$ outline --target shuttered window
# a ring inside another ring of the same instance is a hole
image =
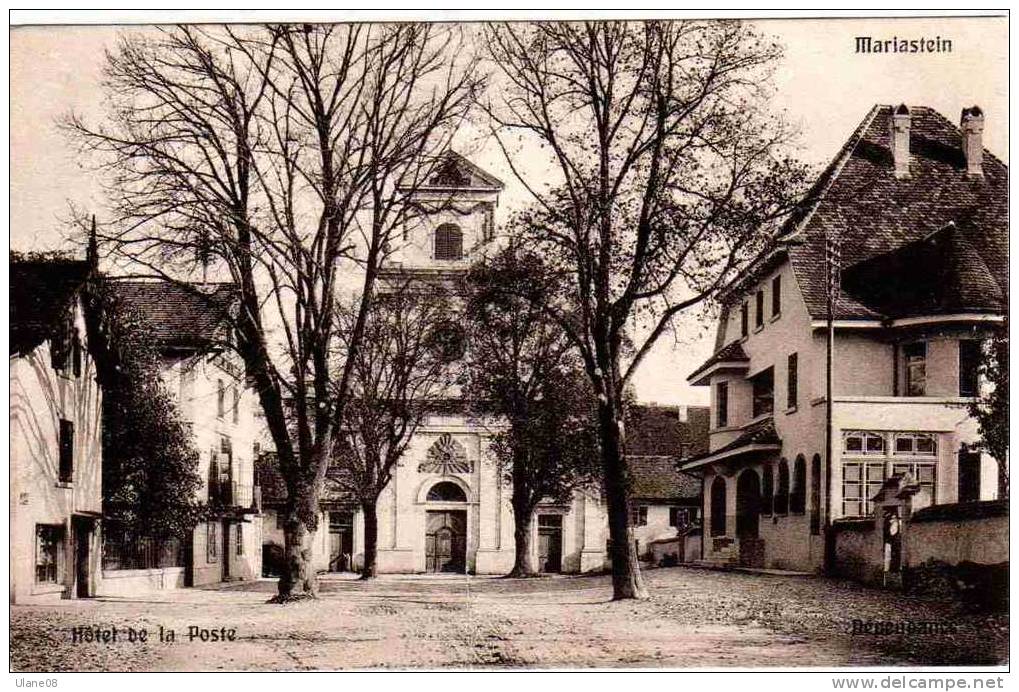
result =
[[[463,255],[463,235],[461,229],[457,226],[453,224],[443,224],[437,228],[435,233],[434,258],[438,260],[460,260]]]

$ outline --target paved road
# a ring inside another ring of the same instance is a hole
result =
[[[337,577],[323,579],[320,600],[273,607],[264,603],[276,586],[266,581],[163,593],[135,600],[109,599],[12,608],[12,665],[15,670],[285,670],[371,668],[582,667],[860,666],[918,664],[995,664],[1007,659],[1008,617],[969,614],[952,604],[917,600],[848,583],[815,578],[751,575],[676,568],[648,572],[653,598],[644,602],[611,602],[608,577],[564,577],[521,580],[469,577],[384,577],[370,583]],[[929,624],[941,632],[852,635],[853,620]],[[71,643],[72,627],[118,628],[118,641],[108,643]],[[148,632],[147,641],[129,641],[129,630]],[[159,641],[159,630],[176,633],[173,643]]]

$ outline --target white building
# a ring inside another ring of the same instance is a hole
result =
[[[199,453],[199,473],[204,482],[197,499],[210,507],[213,517],[197,526],[177,557],[151,564],[122,564],[112,550],[107,550],[103,593],[129,593],[148,588],[171,588],[259,577],[261,570],[261,526],[254,482],[255,396],[246,385],[244,366],[239,357],[228,346],[231,336],[228,314],[235,304],[235,287],[231,284],[205,284],[181,285],[163,281],[137,281],[115,280],[110,284],[125,307],[143,319],[162,357],[161,378],[169,391],[175,394],[181,418],[192,429],[194,443]]]
[[[89,262],[58,259],[12,259],[10,267],[11,310],[10,345],[10,599],[12,603],[93,596],[100,587],[99,563],[102,507],[101,392],[87,334],[83,297],[92,268]]]
[[[812,571],[823,565],[825,520],[869,516],[873,497],[890,476],[909,473],[921,488],[914,507],[997,498],[998,476],[995,460],[972,449],[978,432],[964,405],[977,393],[976,367],[980,340],[1002,323],[1008,295],[1007,167],[982,147],[983,113],[977,108],[964,110],[959,128],[930,108],[875,106],[816,183],[804,211],[790,220],[772,249],[755,261],[725,293],[714,355],[688,378],[691,383],[712,388],[710,451],[687,462],[683,468],[704,475],[705,559]],[[834,315],[832,455],[826,475],[826,246],[833,236],[841,239],[841,289]]]

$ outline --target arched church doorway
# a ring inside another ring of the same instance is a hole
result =
[[[456,508],[457,503],[466,505],[467,497],[463,490],[455,483],[448,481],[442,481],[433,486],[427,494],[426,501],[440,506],[426,510],[426,571],[433,573],[445,572],[464,573],[466,568],[467,509]]]
[[[761,504],[761,490],[760,477],[754,469],[746,469],[739,476],[737,480],[736,499],[736,531],[739,542],[739,559],[741,566],[754,567],[763,567],[763,542],[759,537],[759,519]]]

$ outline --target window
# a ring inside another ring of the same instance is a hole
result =
[[[892,466],[892,475],[903,475],[907,473],[919,484],[922,493],[926,494],[926,502],[920,501],[915,503],[916,508],[921,508],[929,504],[933,504],[935,500],[936,470],[936,461],[896,461]]]
[[[905,396],[924,396],[926,389],[926,365],[927,347],[925,342],[917,342],[903,346],[905,374]]]
[[[50,346],[51,364],[54,369],[66,375],[73,353],[73,343],[76,332],[73,320],[73,312],[68,308],[62,315],[54,328],[50,338]]]
[[[805,512],[806,494],[806,461],[802,454],[797,456],[794,463],[792,485],[790,496],[790,512],[796,514],[802,514]]]
[[[769,464],[765,464],[762,469],[763,477],[760,510],[761,514],[770,515],[773,513],[774,503],[774,484],[773,467]]]
[[[458,361],[464,356],[467,346],[467,339],[463,328],[457,323],[450,321],[442,321],[433,328],[429,338],[429,344],[434,354],[444,363],[452,363]]]
[[[811,535],[820,535],[821,519],[821,459],[819,454],[815,454],[812,459],[810,472],[811,476],[811,500],[810,523],[810,531]]]
[[[462,247],[463,241],[462,233],[459,227],[453,224],[442,224],[435,230],[434,257],[437,260],[458,260],[462,259],[463,249]]]
[[[647,525],[648,507],[645,505],[632,505],[630,508],[630,525],[634,527]]]
[[[764,322],[764,290],[758,290],[756,296],[755,327],[759,328],[763,326]]]
[[[781,276],[775,276],[772,281],[771,311],[772,317],[778,316],[781,312]]]
[[[779,462],[778,467],[778,487],[774,502],[774,513],[784,515],[788,513],[789,507],[789,502],[790,480],[788,463],[786,459],[782,458]]]
[[[748,304],[745,300],[741,307],[741,337],[747,337],[749,330],[749,308]]]
[[[59,481],[63,483],[71,483],[73,479],[74,437],[74,424],[70,421],[61,419],[59,422]]]
[[[225,415],[225,386],[223,380],[219,379],[217,382],[217,416],[222,419]]]
[[[447,481],[438,483],[430,489],[427,495],[427,501],[432,502],[466,502],[467,500],[465,493],[458,485],[452,482]]]
[[[755,419],[756,417],[772,413],[774,408],[774,369],[770,367],[754,376],[751,380],[753,393],[752,408],[752,415]]]
[[[869,516],[872,512],[871,500],[880,489],[884,480],[890,476],[908,474],[920,485],[921,492],[913,507],[918,509],[935,501],[938,442],[936,434],[920,432],[898,432],[885,434],[865,431],[849,431],[844,434],[844,455],[861,459],[847,459],[843,464],[843,516]],[[886,445],[886,438],[891,441],[892,445]],[[819,456],[816,463],[820,464]]]
[[[711,536],[724,536],[726,533],[726,485],[724,479],[716,476],[711,487],[711,513],[710,530]]]
[[[881,488],[884,480],[884,462],[872,462],[852,461],[843,463],[843,502],[842,515],[849,517],[869,516],[872,511],[871,501]]]
[[[728,424],[728,382],[721,382],[716,384],[716,416],[717,428],[726,427]]]
[[[848,455],[871,454],[877,454],[884,455],[885,451],[885,437],[880,433],[860,431],[848,431],[844,433],[844,443],[843,452]]]
[[[218,559],[218,523],[214,522],[207,522],[207,562],[216,562]]]
[[[233,400],[232,411],[232,421],[235,425],[239,423],[240,392],[238,387],[235,384],[232,388],[232,396]]]
[[[62,569],[64,561],[64,527],[60,525],[36,525],[36,560],[35,577],[36,583],[51,583],[56,584],[62,581]]]
[[[901,455],[932,456],[937,456],[937,441],[935,435],[926,433],[896,433],[894,436],[894,455]]]
[[[538,526],[541,528],[562,528],[562,514],[540,514],[538,517]]]
[[[236,546],[236,555],[240,556],[244,555],[244,547],[243,524],[239,522],[236,526],[235,542]]]
[[[690,520],[689,510],[687,508],[679,507],[669,507],[669,527],[683,528],[687,526],[691,523]]]
[[[788,356],[787,369],[787,408],[792,409],[796,408],[798,404],[798,353],[793,353]]]
[[[284,514],[281,510],[277,510],[275,514],[276,518],[276,528],[279,530],[285,530],[286,518]]]
[[[959,397],[974,397],[979,395],[979,365],[981,356],[982,342],[978,340],[968,339],[959,341]]]

